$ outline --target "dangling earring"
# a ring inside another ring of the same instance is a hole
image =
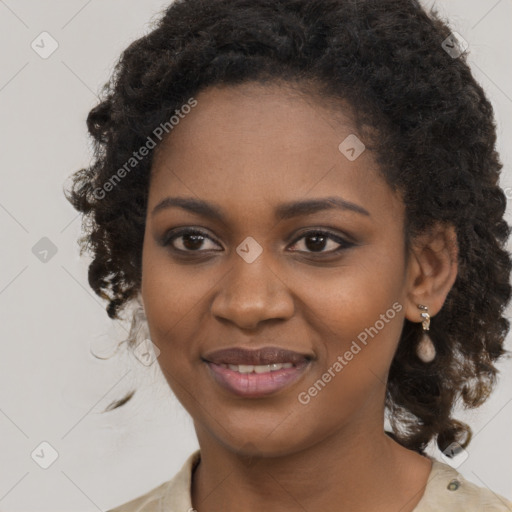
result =
[[[423,332],[422,338],[418,344],[417,349],[416,349],[418,358],[425,363],[433,361],[436,355],[436,350],[431,338],[427,333],[428,333],[430,325],[430,316],[428,312],[428,307],[424,305],[418,304],[417,307],[423,312],[421,312]]]

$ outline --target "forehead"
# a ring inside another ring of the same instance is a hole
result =
[[[373,155],[365,149],[355,160],[351,160],[339,149],[344,140],[357,140],[349,108],[343,109],[341,101],[337,106],[289,87],[275,84],[265,85],[250,83],[236,86],[210,87],[196,95],[197,105],[178,122],[157,150],[153,163],[150,187],[150,203],[155,204],[164,194],[194,196],[234,206],[266,203],[267,208],[273,203],[300,198],[339,195],[348,201],[368,204],[368,197],[372,196],[373,209],[377,206],[391,208],[391,192],[378,173]]]
[[[234,154],[245,155],[252,149],[254,153],[258,147],[261,159],[280,150],[286,159],[311,154],[311,150],[321,150],[325,153],[337,155],[338,138],[345,134],[353,133],[349,107],[341,101],[328,100],[306,93],[294,85],[281,83],[261,84],[250,82],[241,85],[208,87],[196,96],[197,106],[181,118],[157,150],[157,154],[177,158],[185,156],[198,158],[213,154],[217,159],[223,157],[229,158]]]

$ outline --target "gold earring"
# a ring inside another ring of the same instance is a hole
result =
[[[421,315],[422,321],[423,333],[422,337],[416,349],[418,358],[425,363],[433,361],[436,355],[436,350],[431,338],[427,333],[428,333],[430,326],[430,316],[428,312],[428,307],[424,305],[418,304],[417,307],[422,310]]]

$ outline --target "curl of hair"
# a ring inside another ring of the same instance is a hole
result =
[[[453,59],[441,46],[452,31],[435,11],[427,12],[414,0],[177,0],[164,11],[150,33],[132,43],[121,56],[97,106],[88,114],[87,127],[94,140],[95,161],[90,167],[76,172],[67,198],[83,216],[84,235],[78,242],[94,256],[87,277],[93,290],[108,301],[107,313],[112,319],[140,291],[142,247],[150,172],[155,150],[135,163],[133,152],[146,145],[155,128],[165,122],[194,95],[211,85],[232,86],[250,81],[262,83],[283,81],[320,100],[342,100],[350,106],[368,148],[374,151],[387,184],[402,193],[406,211],[405,239],[407,244],[438,222],[450,224],[456,228],[458,247],[458,275],[441,311],[432,320],[430,333],[438,355],[429,365],[418,360],[414,351],[421,335],[421,324],[405,320],[398,348],[390,369],[386,398],[395,440],[420,454],[434,437],[441,451],[454,441],[465,447],[471,439],[471,428],[451,417],[456,402],[471,408],[481,405],[488,397],[497,379],[496,361],[505,354],[503,344],[510,324],[502,314],[510,298],[511,258],[505,247],[511,229],[504,219],[506,198],[498,183],[502,165],[495,149],[496,133],[493,108],[468,67],[465,54]],[[122,179],[117,179],[123,166],[126,172]]]

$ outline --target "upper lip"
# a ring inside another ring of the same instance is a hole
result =
[[[277,347],[270,346],[257,349],[249,349],[241,347],[233,347],[210,352],[203,356],[203,360],[217,364],[229,364],[238,365],[242,364],[249,365],[264,365],[290,362],[296,364],[307,362],[313,358],[309,355],[303,354]]]

